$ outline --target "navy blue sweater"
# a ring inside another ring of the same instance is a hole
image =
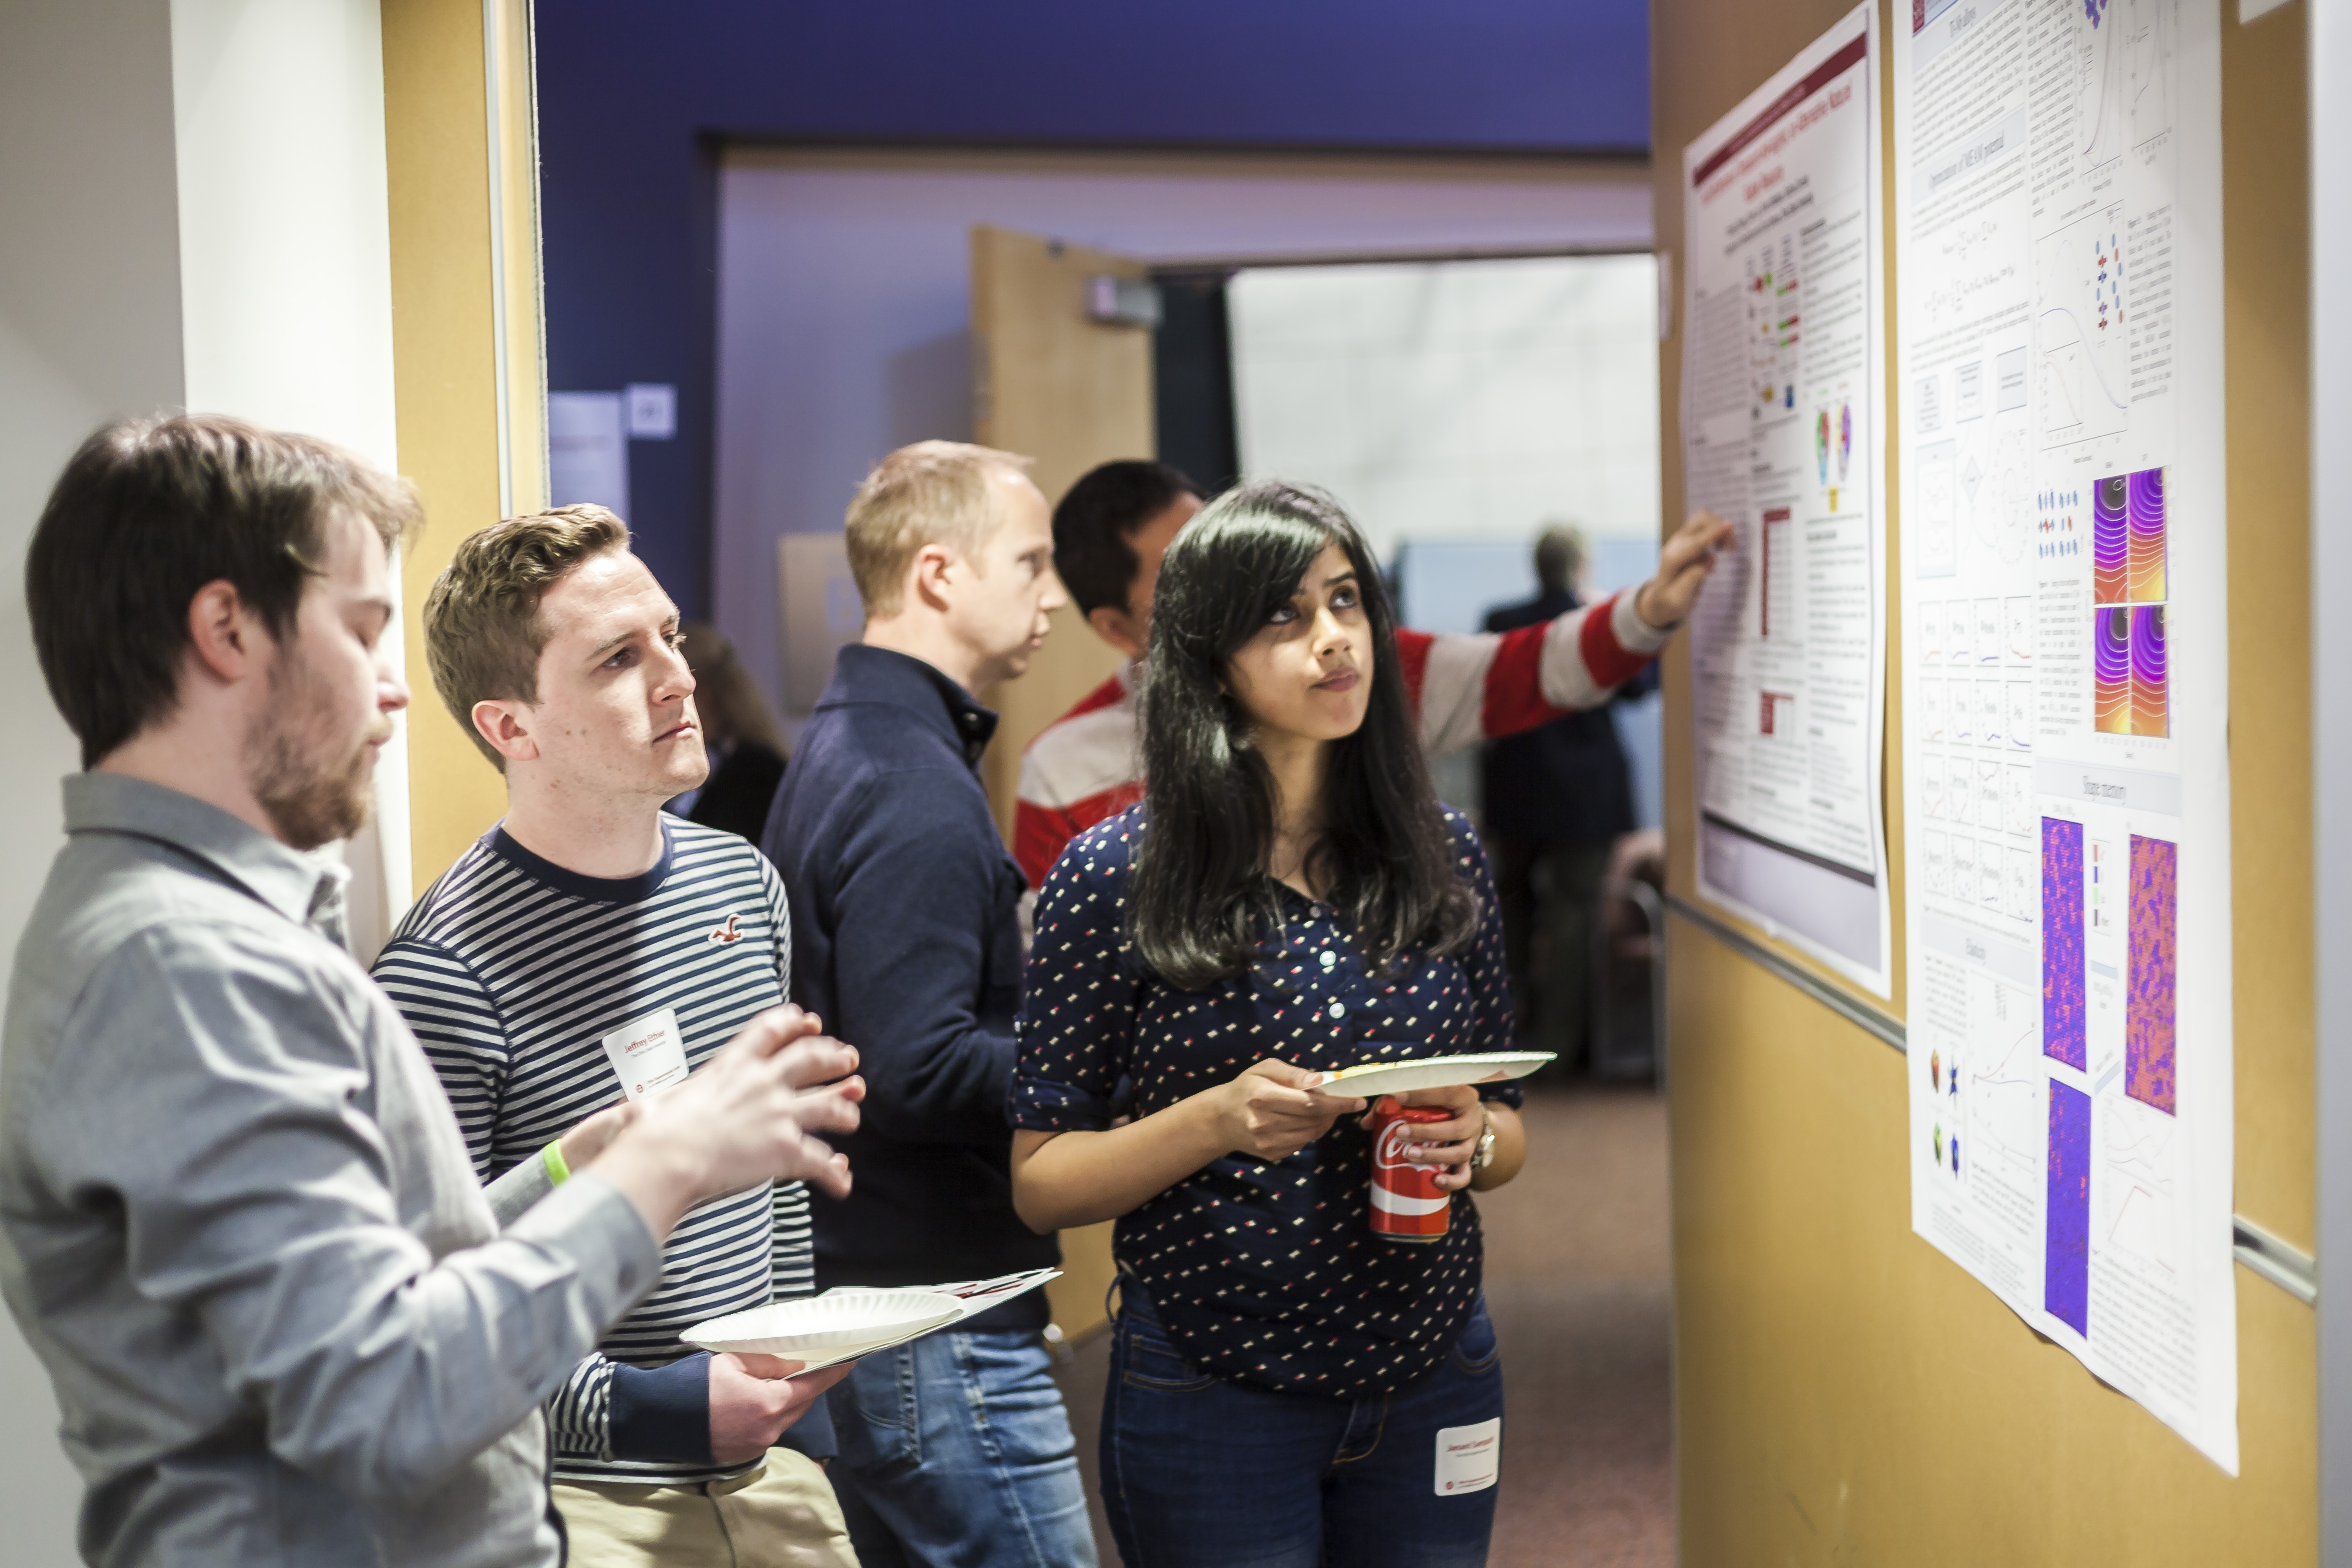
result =
[[[1012,1209],[1006,1095],[1015,1055],[1013,1029],[1022,962],[1018,906],[1027,884],[1002,841],[974,768],[996,726],[996,716],[929,664],[893,651],[855,644],[841,650],[833,677],[799,742],[763,834],[763,847],[782,875],[792,909],[793,998],[858,1050],[868,1089],[860,1130],[838,1142],[852,1163],[853,1194],[838,1202],[813,1193],[817,1285],[914,1286],[1051,1266],[1059,1259],[1056,1239],[1030,1233]],[[1034,1291],[969,1322],[971,1329],[1039,1327],[1047,1320],[1045,1294]]]
[[[1657,664],[1649,662],[1600,707],[1569,713],[1527,731],[1487,742],[1484,749],[1483,784],[1484,823],[1488,832],[1543,842],[1607,843],[1637,826],[1629,766],[1612,710],[1615,702],[1634,700],[1658,689]],[[1500,632],[1543,624],[1580,605],[1571,592],[1554,589],[1529,601],[1492,610],[1485,619],[1485,631]]]

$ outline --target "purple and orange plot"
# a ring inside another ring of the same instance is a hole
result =
[[[2137,736],[2168,736],[2168,708],[2167,673],[2167,606],[2159,604],[2137,605],[2132,608],[2129,645],[2131,706],[2130,732]]]
[[[2122,605],[2110,605],[2094,609],[2095,727],[2098,733],[2130,734],[2132,728],[2131,679],[2131,610]]]
[[[2049,1083],[2044,1294],[2044,1310],[2087,1338],[2087,1281],[2091,1137],[2091,1100],[2087,1094],[2053,1079]]]
[[[2156,468],[2132,473],[2127,479],[2127,597],[2135,603],[2167,600],[2167,561],[2168,535],[2165,494],[2166,469]]]
[[[2168,1114],[2176,1113],[2177,846],[2168,841],[2136,835],[2131,838],[2125,1089],[2128,1096]]]
[[[2084,829],[2082,824],[2046,816],[2042,819],[2042,1053],[2079,1070],[2086,1070],[2086,1006],[2084,952]]]
[[[2129,539],[2128,507],[2129,480],[2123,476],[2096,479],[2093,487],[2093,552],[2095,603],[2103,605],[2124,603],[2127,597]]]

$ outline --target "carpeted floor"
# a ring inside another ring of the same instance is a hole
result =
[[[1529,1163],[1514,1184],[1479,1200],[1487,1232],[1487,1293],[1504,1350],[1507,1406],[1502,1480],[1490,1568],[1668,1568],[1674,1562],[1669,1373],[1669,1227],[1664,1100],[1647,1089],[1573,1086],[1531,1089],[1527,1109],[1530,1137]],[[1090,1493],[1108,1339],[1101,1336],[1077,1349],[1063,1377]],[[1097,1513],[1097,1534],[1105,1568],[1119,1562]]]

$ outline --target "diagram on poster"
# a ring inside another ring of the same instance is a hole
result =
[[[2237,1464],[2234,1295],[2231,1264],[2231,954],[2220,316],[2217,15],[2199,0],[1917,0],[1894,44],[1902,541],[1900,585],[1914,1227],[2032,1321],[2234,1474]]]
[[[1861,6],[1685,151],[1686,237],[1683,450],[1686,500],[1735,522],[1739,538],[1692,617],[1699,893],[1762,926],[1881,996],[1891,994],[1890,922],[1881,797],[1885,625],[1880,446],[1885,402],[1874,7]],[[1982,494],[1989,511],[2013,492],[2023,545],[2025,467],[2020,455],[2011,492],[1983,474],[1938,473],[1948,498]],[[1958,528],[1960,500],[1946,503]]]

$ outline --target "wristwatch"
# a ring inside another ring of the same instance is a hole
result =
[[[1483,1100],[1480,1105],[1482,1119],[1482,1130],[1478,1137],[1471,1163],[1474,1171],[1484,1171],[1492,1162],[1497,1137],[1489,1110]]]

